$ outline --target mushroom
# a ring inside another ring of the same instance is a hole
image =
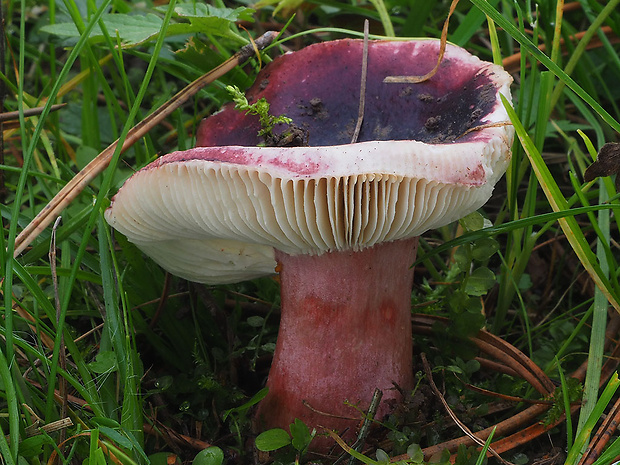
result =
[[[258,120],[228,106],[202,123],[197,138],[198,148],[167,154],[133,175],[118,192],[106,214],[107,221],[167,270],[189,280],[207,283],[231,283],[280,272],[282,317],[268,382],[269,392],[259,405],[256,422],[259,428],[286,427],[297,417],[312,427],[324,426],[353,437],[362,410],[367,409],[376,388],[384,392],[376,418],[387,416],[404,391],[413,388],[410,301],[418,236],[428,230],[453,222],[484,205],[509,162],[513,133],[499,95],[509,97],[510,76],[499,67],[482,61],[457,46],[448,45],[437,74],[420,84],[385,84],[383,79],[393,75],[422,75],[435,66],[439,51],[439,40],[373,42],[369,44],[364,120],[358,143],[349,144],[358,113],[362,40],[342,40],[314,45],[279,57],[263,69],[247,94],[250,102],[265,96],[274,114],[285,114],[308,135],[309,147],[259,147]]]

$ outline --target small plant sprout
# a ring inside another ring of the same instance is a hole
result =
[[[249,103],[244,93],[237,87],[233,85],[230,85],[225,88],[230,94],[235,104],[235,109],[246,112],[247,115],[258,115],[261,128],[258,132],[258,136],[267,140],[273,136],[273,130],[277,124],[291,125],[293,121],[292,119],[283,115],[275,116],[269,114],[270,106],[269,102],[265,98],[261,98],[252,104]]]

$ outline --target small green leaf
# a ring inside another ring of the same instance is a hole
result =
[[[258,449],[266,452],[279,449],[288,445],[291,443],[291,438],[285,430],[278,428],[265,431],[256,437],[255,444]]]
[[[37,456],[41,454],[43,450],[43,446],[49,444],[53,444],[53,440],[47,435],[43,434],[39,434],[25,439],[19,443],[19,455],[28,458]]]
[[[476,241],[473,245],[471,250],[471,254],[473,259],[480,262],[484,262],[494,255],[499,249],[499,243],[494,239],[489,237],[487,238],[482,238]]]
[[[276,344],[274,343],[266,343],[261,346],[262,351],[263,350],[269,353],[274,353],[275,351]]]
[[[219,447],[213,446],[202,450],[195,457],[192,462],[192,465],[221,465],[224,461],[224,453]]]
[[[265,320],[263,317],[254,315],[256,316],[251,316],[247,318],[247,322],[251,327],[256,328],[261,328],[264,324]]]
[[[88,367],[95,373],[99,374],[108,373],[116,371],[118,367],[117,362],[116,354],[112,351],[103,351],[96,355],[95,360],[89,363],[88,362]]]
[[[420,463],[424,460],[424,455],[421,448],[419,444],[413,443],[407,448],[407,452],[406,452],[410,459],[413,463]]]
[[[463,228],[467,231],[475,231],[484,228],[484,218],[479,212],[475,211],[460,219],[459,221]]]
[[[173,377],[168,375],[167,375],[160,377],[155,380],[155,388],[159,390],[164,391],[168,389],[172,386],[173,382]]]
[[[465,288],[465,292],[469,295],[474,296],[480,296],[485,295],[490,288],[496,283],[496,276],[489,268],[481,267],[474,270],[468,278]]]
[[[377,449],[376,454],[377,461],[383,463],[389,463],[390,459],[389,455],[383,450],[381,449]]]
[[[290,424],[289,428],[291,433],[292,439],[292,445],[296,450],[301,451],[305,449],[309,444],[312,438],[312,436],[307,425],[300,420],[299,419],[295,419],[294,423]]]
[[[460,271],[468,271],[471,267],[471,263],[472,259],[471,254],[471,244],[464,244],[457,248],[453,256],[457,266]]]
[[[533,284],[530,275],[526,273],[525,273],[520,276],[520,278],[518,284],[518,289],[522,291],[527,290],[531,288]]]
[[[452,316],[452,326],[454,333],[461,337],[466,337],[475,335],[482,327],[485,323],[485,317],[480,313],[472,313],[468,312]]]

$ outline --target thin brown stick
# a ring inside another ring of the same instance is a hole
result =
[[[422,76],[388,76],[382,81],[385,83],[420,83],[430,79],[436,74],[439,68],[445,52],[447,41],[447,36],[450,17],[454,12],[459,0],[452,0],[448,15],[444,23],[441,36],[439,54],[437,62],[434,68],[426,74]]]
[[[359,419],[361,418],[356,418],[345,416],[333,414],[327,412],[321,411],[311,406],[308,401],[304,400],[302,402],[304,406],[314,412],[324,416],[335,418],[357,421],[361,420]]]
[[[358,115],[356,126],[352,137],[351,144],[356,143],[357,142],[364,118],[367,75],[368,63],[368,45],[369,25],[369,21],[365,19],[364,26],[364,33],[363,48],[362,63],[361,76],[360,91]]]
[[[591,465],[598,459],[617,429],[620,422],[620,398],[615,403],[610,411],[606,415],[604,420],[595,434],[586,451],[580,460],[579,465]]]
[[[541,423],[535,419],[547,411],[549,407],[545,405],[534,405],[494,425],[476,433],[478,437],[487,437],[494,429],[496,435],[505,437],[493,443],[494,450],[499,453],[505,452],[535,439],[565,420],[564,415],[560,416],[557,420],[549,424]],[[601,370],[601,386],[603,386],[616,369],[620,358],[620,344],[614,340],[620,328],[620,317],[615,313],[608,326],[606,333],[606,349],[611,350],[610,345],[615,344],[615,347]],[[460,445],[470,446],[474,443],[467,435],[429,447],[423,450],[425,457],[430,457],[446,449],[454,453]],[[436,322],[446,322],[446,318],[417,314],[413,318],[415,332],[424,334]],[[576,370],[570,376],[583,382],[587,365],[587,360]],[[508,350],[509,344],[505,342],[509,354],[514,357],[521,358],[518,354],[518,349]],[[407,455],[392,458],[393,461],[406,460]],[[571,414],[576,412],[580,406],[574,405],[571,409]],[[546,375],[542,376],[538,377],[543,379],[543,385],[548,383]],[[536,422],[525,428],[522,426],[532,421]],[[486,332],[481,330],[477,337],[483,336]],[[519,369],[519,377],[524,369]],[[480,348],[485,352],[485,347]]]
[[[456,138],[455,140],[457,140],[462,137],[474,131],[476,131],[494,127],[498,127],[511,126],[513,123],[510,121],[499,121],[501,122],[488,123],[479,125],[468,129]]]
[[[549,405],[554,405],[554,401],[546,399],[529,399],[521,397],[507,395],[499,393],[478,387],[468,383],[464,383],[464,387],[469,390],[482,394],[486,396],[499,398],[504,401],[518,403],[524,403],[536,405],[537,404]],[[580,402],[575,402],[574,405],[580,405]]]
[[[5,122],[19,119],[19,111],[11,111],[9,112],[4,112],[0,113],[0,122]],[[35,108],[24,109],[23,113],[25,117],[35,116],[40,114],[44,111],[44,107],[33,107]],[[59,104],[51,105],[50,112],[56,111],[66,106],[68,103],[63,103]]]
[[[432,371],[424,353],[420,353],[426,377],[435,395],[440,401],[448,414],[458,427],[472,440],[481,447],[484,447],[485,442],[481,439],[475,436],[471,431],[454,413],[448,404],[444,397],[435,384],[432,375]],[[505,460],[489,446],[488,451],[502,463],[506,465],[512,465]]]
[[[277,32],[269,31],[261,36],[252,43],[245,45],[235,55],[187,86],[158,109],[136,125],[129,132],[120,149],[120,153],[124,152],[146,134],[153,127],[158,124],[194,95],[203,87],[211,83],[249,59],[254,53],[255,47],[261,50],[268,46],[277,36]],[[105,149],[61,189],[56,195],[16,238],[15,245],[14,258],[22,253],[25,249],[52,221],[69,204],[80,194],[82,190],[108,166],[120,141],[118,139]]]

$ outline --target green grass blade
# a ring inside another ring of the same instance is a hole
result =
[[[528,217],[466,233],[456,238],[430,249],[413,264],[416,265],[433,256],[461,245],[469,243],[482,238],[510,232],[543,223],[552,223],[560,219],[588,213],[599,210],[617,208],[617,205],[606,204],[586,207],[569,208],[555,212],[551,212]]]
[[[71,275],[68,280],[68,286],[72,286],[75,281],[89,238],[103,204],[105,197],[111,186],[115,169],[119,159],[122,142],[133,125],[134,120],[147,89],[165,38],[165,31],[171,19],[176,2],[172,0],[169,4],[162,28],[155,45],[153,54],[148,66],[137,97],[129,113],[113,158],[103,180],[101,189],[94,204],[93,209],[83,234],[83,238],[77,251]],[[53,381],[56,374],[59,351],[58,347],[61,331],[56,334],[56,342],[51,364],[50,383],[48,389],[48,410],[45,415],[50,414],[53,404],[49,399],[53,399],[55,383]],[[63,321],[70,303],[71,293],[66,293],[61,306],[61,321]],[[96,18],[96,14],[91,20]]]
[[[395,37],[395,33],[390,16],[383,1],[384,0],[369,0],[377,11],[381,20],[386,36],[391,37]]]
[[[15,464],[17,461],[17,456],[19,436],[19,407],[8,362],[5,356],[4,351],[0,350],[0,378],[3,382],[9,414],[9,431],[11,435],[10,440],[10,445],[7,440],[0,424],[0,451],[7,464]]]
[[[571,55],[565,67],[564,71],[568,76],[572,73],[594,35],[599,32],[602,25],[617,8],[620,3],[620,0],[610,0],[598,16],[594,20],[578,43],[577,46]],[[561,81],[556,87],[551,98],[551,105],[553,108],[559,99],[564,87],[564,82]]]
[[[572,90],[595,110],[608,125],[618,132],[620,132],[620,123],[613,118],[606,110],[567,74],[555,63],[533,44],[530,39],[515,26],[512,22],[505,18],[485,0],[470,0],[474,4],[495,21],[498,25],[504,29],[518,42],[541,63],[551,71],[568,87]]]
[[[588,363],[584,389],[584,403],[580,411],[578,423],[578,434],[584,427],[588,418],[594,409],[599,390],[604,353],[605,338],[607,320],[608,302],[598,286],[595,290],[592,326],[589,346]],[[598,222],[591,218],[591,224],[595,227],[598,236],[596,253],[603,272],[609,278],[609,266],[614,260],[609,246],[611,242],[610,229],[610,210],[603,210],[598,213]],[[608,193],[604,185],[604,179],[599,178],[599,204],[605,203],[609,200]],[[596,150],[585,134],[581,133],[592,158],[596,159]]]
[[[463,19],[462,19],[454,33],[449,36],[449,40],[453,43],[460,46],[465,46],[470,39],[479,31],[482,24],[484,24],[486,17],[479,9],[471,8],[467,13]],[[489,4],[494,8],[496,7],[500,0],[489,0]]]
[[[620,300],[616,294],[614,289],[602,270],[596,257],[590,249],[581,229],[574,217],[558,218],[559,223],[576,255],[590,276],[616,310],[620,313]],[[514,110],[508,101],[502,96],[505,107],[514,126],[518,137],[530,161],[531,165],[552,209],[556,212],[567,209],[568,204],[539,152],[520,122]]]

